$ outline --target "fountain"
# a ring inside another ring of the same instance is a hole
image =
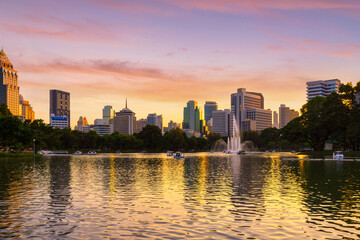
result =
[[[213,152],[225,152],[229,154],[242,152],[245,148],[253,148],[254,146],[253,142],[251,141],[246,141],[242,143],[241,142],[240,129],[238,125],[234,116],[233,117],[233,132],[232,137],[228,137],[227,143],[222,139],[217,140],[213,146],[211,150]]]
[[[233,117],[233,132],[232,137],[228,137],[227,146],[227,152],[230,153],[236,153],[242,150],[241,145],[241,141],[240,130],[236,120],[234,116]]]

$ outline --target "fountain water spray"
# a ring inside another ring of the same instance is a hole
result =
[[[241,142],[240,129],[235,118],[235,116],[233,116],[233,132],[232,137],[228,137],[227,146],[227,152],[238,152],[242,150]]]

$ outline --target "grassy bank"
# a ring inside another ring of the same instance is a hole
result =
[[[35,155],[32,153],[10,153],[0,152],[0,158],[6,158],[21,157],[32,157]],[[39,157],[43,155],[37,154],[34,156]]]

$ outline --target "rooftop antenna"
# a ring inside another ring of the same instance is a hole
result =
[[[126,99],[126,109],[127,107],[127,97]]]

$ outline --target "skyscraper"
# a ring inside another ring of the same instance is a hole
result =
[[[104,123],[105,125],[109,125],[110,124],[110,120],[114,118],[115,114],[115,110],[111,107],[113,106],[108,105],[106,106],[104,106],[103,111],[103,117]]]
[[[332,91],[338,92],[339,91],[339,87],[341,84],[340,80],[336,79],[330,79],[332,80],[327,80],[311,81],[306,83],[307,85],[307,101],[317,96],[320,96],[325,97],[331,94]]]
[[[290,108],[285,106],[285,104],[281,104],[279,108],[279,128],[282,128],[287,125],[290,121],[297,117],[299,117],[299,112],[294,110],[295,109],[290,109]]]
[[[239,88],[236,93],[231,94],[231,105],[230,128],[230,133],[232,133],[233,125],[233,120],[234,118],[241,130],[248,129],[250,128],[244,126],[248,126],[249,121],[248,120],[246,124],[245,122],[246,118],[246,113],[244,110],[248,108],[253,108],[264,109],[264,98],[262,94],[260,93],[251,92],[247,92],[245,88]],[[254,129],[251,128],[251,130],[256,130]],[[255,126],[254,124],[251,125]]]
[[[163,122],[162,115],[158,115],[155,113],[153,114],[148,114],[147,119],[147,124],[152,125],[158,126],[161,130],[162,132],[163,130]]]
[[[70,93],[64,91],[58,90],[53,90],[50,90],[50,119],[52,114],[53,115],[57,117],[59,117],[66,116],[68,122],[67,127],[70,128]]]
[[[186,129],[191,130],[195,133],[196,132],[203,134],[207,134],[207,129],[204,121],[202,118],[202,113],[196,101],[191,100],[187,102],[187,107],[184,107],[183,129]]]
[[[135,113],[129,109],[127,107],[127,100],[126,103],[125,108],[124,108],[119,112],[117,112],[115,117],[114,118],[114,131],[117,131],[122,134],[127,134],[132,135],[136,129],[136,120]]]
[[[0,104],[6,104],[11,113],[16,116],[20,116],[19,112],[19,93],[18,78],[18,74],[4,52],[1,48],[0,55]]]
[[[205,105],[204,106],[204,110],[205,114],[204,115],[206,125],[208,122],[212,117],[212,112],[218,110],[218,106],[216,102],[212,101],[206,101]]]

